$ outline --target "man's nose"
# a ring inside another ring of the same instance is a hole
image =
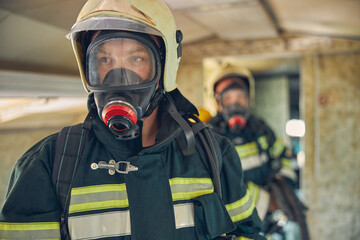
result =
[[[126,64],[125,59],[121,56],[119,56],[114,59],[113,68],[126,68]]]

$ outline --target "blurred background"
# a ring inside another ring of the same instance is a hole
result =
[[[214,116],[216,112],[210,89],[210,80],[216,70],[227,64],[248,68],[255,77],[256,113],[263,118],[288,145],[292,146],[300,172],[301,198],[309,208],[307,218],[312,239],[358,239],[360,234],[360,51],[360,0],[304,0],[300,1],[280,0],[165,0],[174,14],[178,27],[184,34],[182,58],[178,74],[178,87],[195,105],[209,111]],[[0,0],[0,153],[1,157],[0,180],[0,205],[4,199],[12,167],[20,156],[37,141],[50,134],[58,131],[64,126],[82,122],[87,113],[85,92],[80,81],[76,64],[69,41],[65,38],[85,0]],[[289,130],[289,120],[299,120],[295,126],[296,133]]]

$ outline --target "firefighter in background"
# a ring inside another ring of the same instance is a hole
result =
[[[229,69],[222,72],[213,85],[213,89],[218,111],[216,116],[207,123],[212,126],[215,131],[229,138],[234,145],[239,155],[244,173],[244,179],[255,203],[260,217],[264,222],[264,232],[269,239],[275,239],[275,236],[297,235],[296,239],[300,239],[300,232],[297,224],[292,224],[299,221],[300,227],[305,228],[302,233],[303,239],[307,239],[308,234],[305,222],[304,207],[295,195],[295,187],[297,184],[297,176],[294,170],[290,156],[287,155],[290,151],[286,148],[281,140],[277,138],[271,128],[261,119],[251,113],[254,103],[254,80],[250,72],[246,69]],[[286,233],[285,223],[294,229]]]

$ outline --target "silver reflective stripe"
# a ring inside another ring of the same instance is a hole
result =
[[[70,234],[72,239],[90,239],[104,237],[111,237],[129,235],[131,234],[130,215],[130,211],[117,211],[115,212],[103,213],[72,217],[69,217],[69,221],[68,225]]]
[[[70,234],[72,239],[90,239],[121,236],[131,235],[130,212],[129,210],[125,211],[120,211],[105,213],[86,215],[73,217],[69,217],[69,228]],[[180,204],[174,205],[174,211],[176,227],[177,229],[181,228],[192,227],[194,226],[194,207],[192,203],[187,203],[185,204]]]
[[[80,204],[91,202],[96,202],[112,200],[125,200],[127,199],[127,195],[126,191],[122,191],[124,192],[108,192],[92,193],[84,195],[76,195],[71,197],[71,205],[75,205]]]
[[[195,226],[194,221],[194,207],[193,203],[188,203],[184,204],[180,204],[174,205],[174,209],[176,228],[178,229],[180,228],[191,227]]]
[[[253,155],[243,158],[241,158],[241,162],[243,170],[244,171],[252,169],[258,167],[262,166],[262,165],[268,161],[268,157],[267,157],[266,153],[261,153],[260,155],[256,154],[257,155]]]
[[[253,212],[255,208],[255,204],[252,199],[249,189],[248,188],[246,193],[242,198],[235,202],[228,204],[225,205],[226,208],[233,222],[237,222],[247,218],[252,215]]]
[[[169,180],[172,194],[173,201],[186,200],[192,199],[202,195],[209,194],[213,192],[213,184],[211,179],[209,178],[173,178]]]
[[[40,239],[44,239],[49,240],[49,239],[53,240],[57,239],[60,240],[60,231],[58,230],[42,230],[40,231],[36,230],[16,231],[4,231],[0,230],[0,239],[18,239],[16,240],[25,239],[35,239],[39,240]]]
[[[295,172],[291,169],[286,168],[282,168],[281,170],[280,168],[280,173],[281,175],[286,177],[294,181],[298,180],[297,179],[297,176]]]
[[[258,200],[256,203],[256,207],[259,216],[262,221],[264,220],[266,214],[269,207],[270,201],[270,196],[269,192],[268,192],[262,188],[260,188],[260,190]]]

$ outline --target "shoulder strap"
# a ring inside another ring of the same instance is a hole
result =
[[[223,161],[221,151],[217,141],[207,125],[198,119],[196,117],[196,123],[192,125],[193,134],[194,134],[198,141],[196,141],[196,148],[198,151],[205,166],[210,169],[210,173],[211,173],[214,184],[214,190],[218,193],[220,197],[222,196],[220,176]]]
[[[74,126],[64,127],[59,133],[56,142],[52,173],[52,182],[60,204],[61,210],[61,234],[63,239],[70,239],[67,227],[67,218],[69,206],[69,200],[71,185],[83,151],[87,138],[89,132],[91,128],[91,124],[94,117],[94,109],[88,115],[84,123],[75,125]]]
[[[212,176],[214,186],[214,190],[222,199],[222,193],[220,175],[223,162],[222,155],[220,148],[216,139],[212,131],[210,131],[208,126],[197,118],[195,115],[193,118],[196,122],[196,123],[192,125],[192,129],[195,136],[199,141],[196,141],[195,146],[198,151],[205,166],[210,169],[210,173]],[[225,233],[215,239],[216,240],[227,240],[225,239],[233,240],[237,239],[235,235],[226,235]]]

